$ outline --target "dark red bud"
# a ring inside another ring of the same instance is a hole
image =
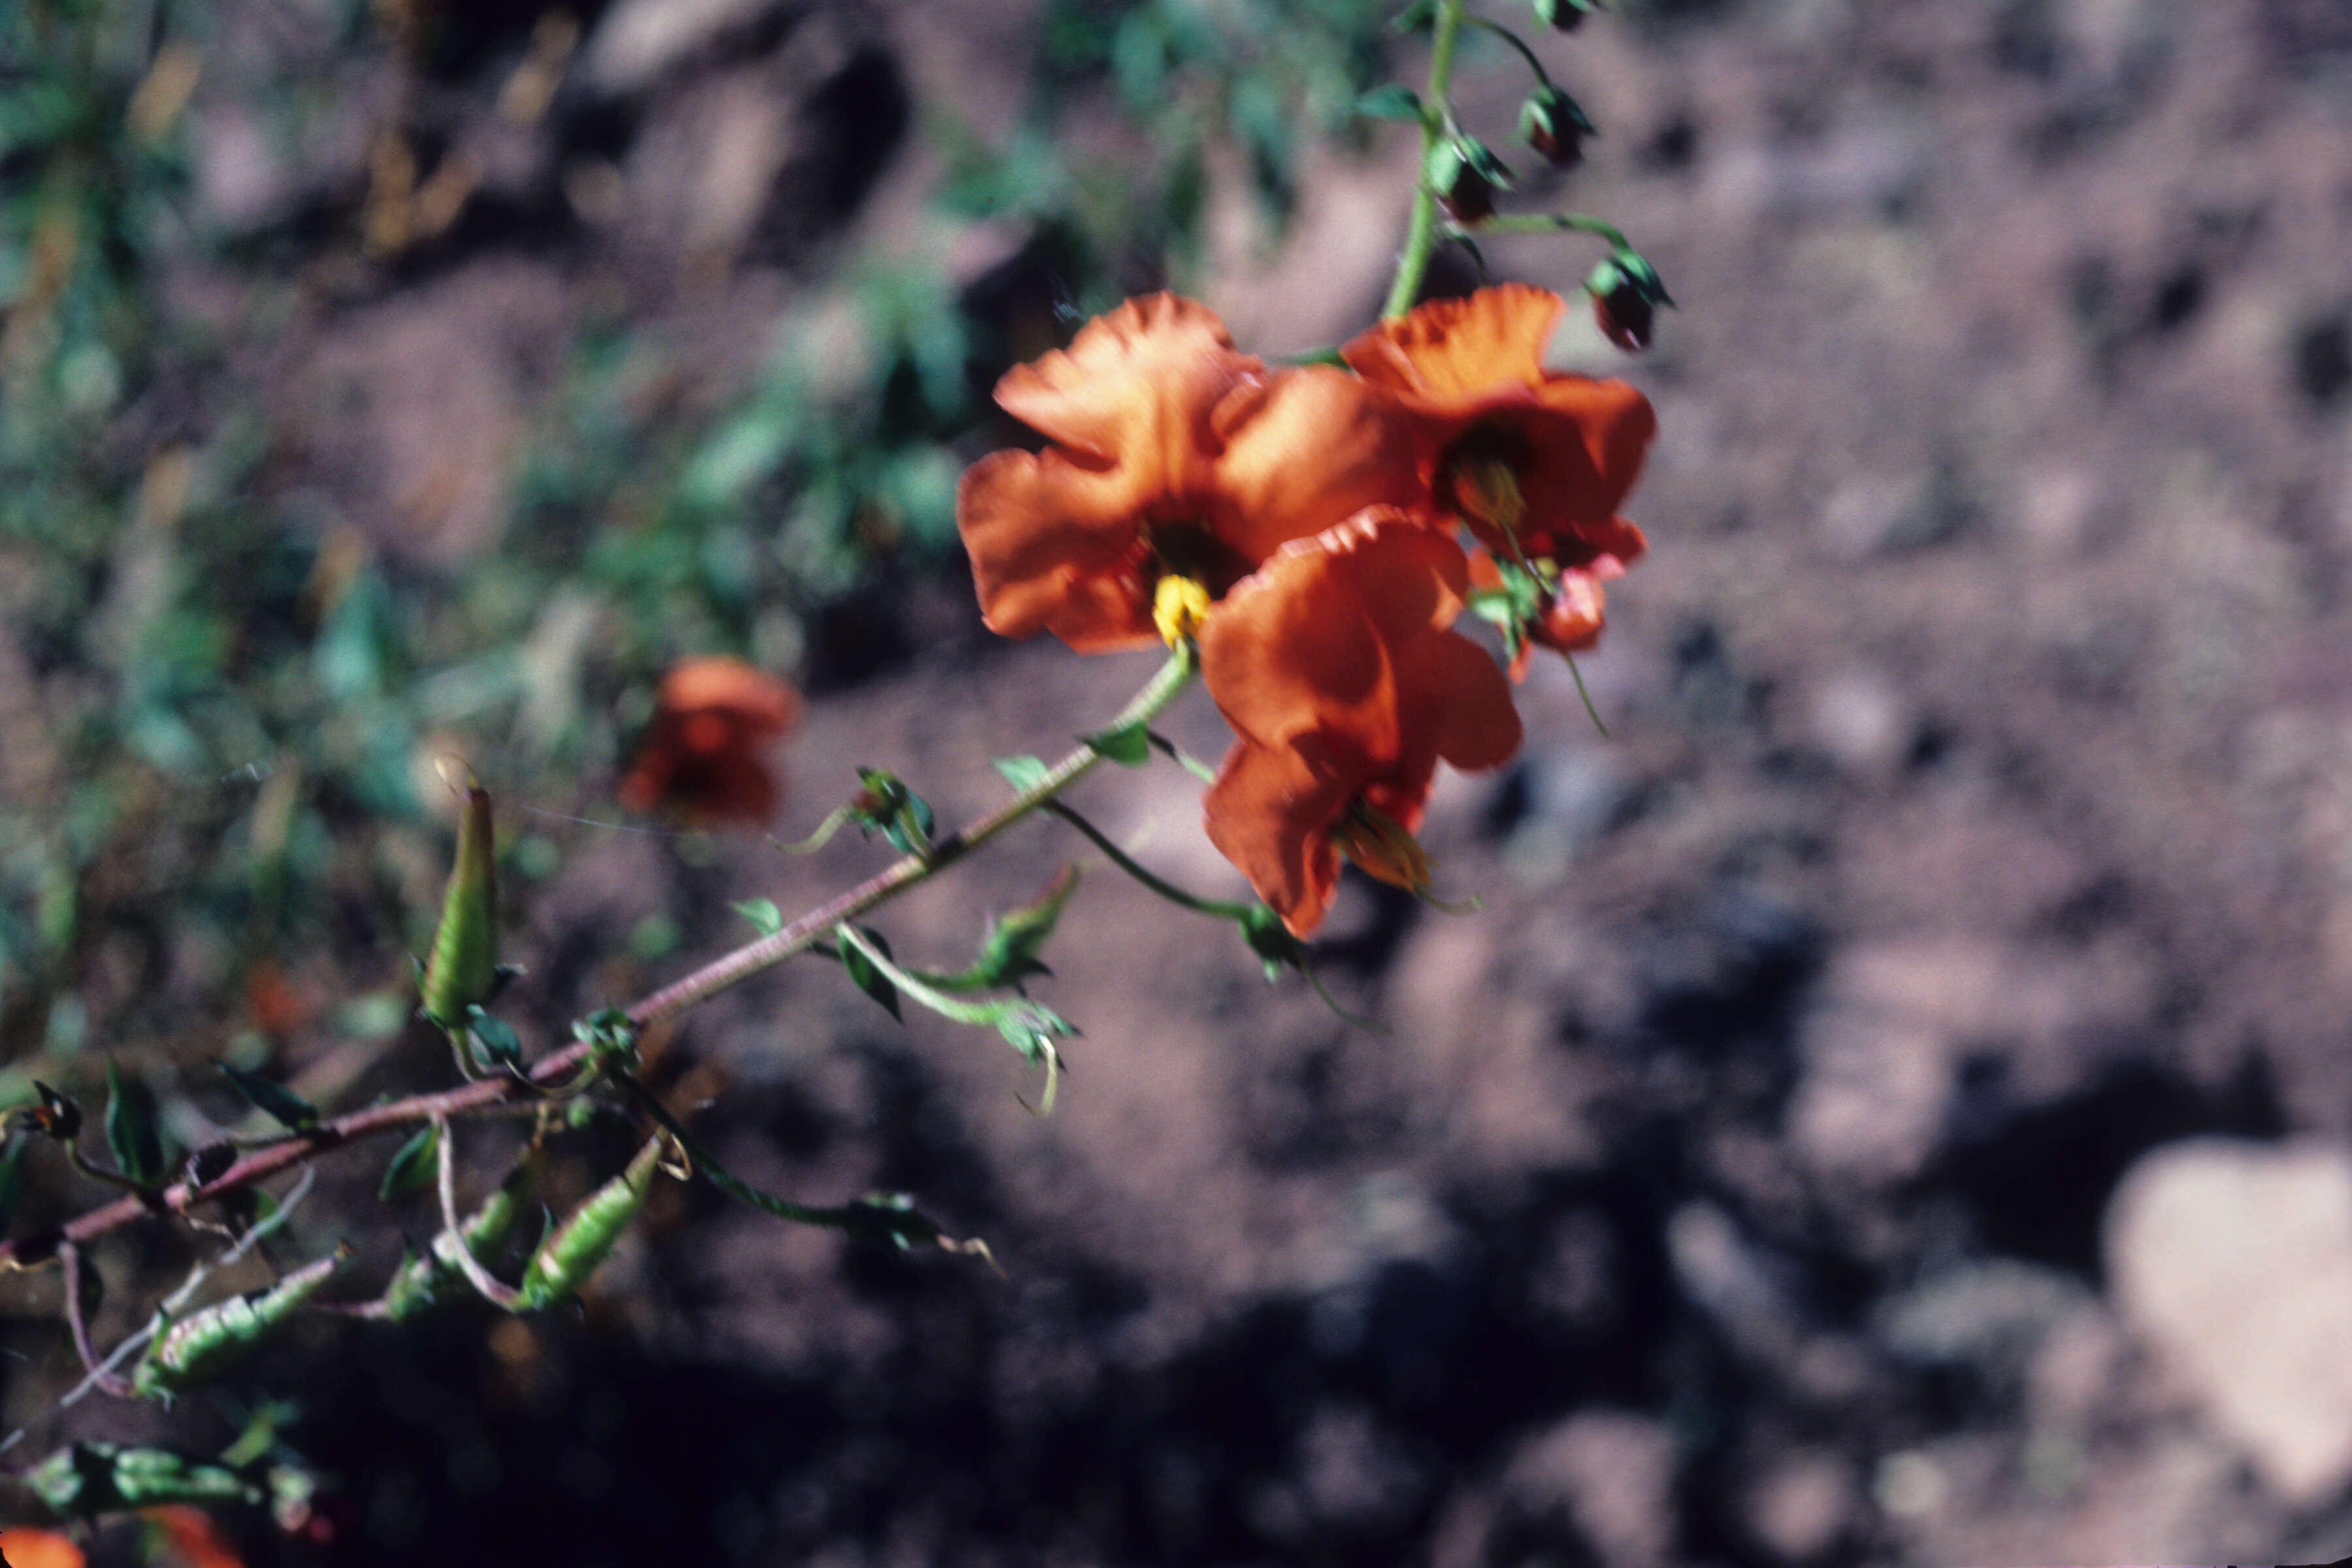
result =
[[[1633,353],[1647,348],[1652,339],[1654,323],[1654,306],[1638,288],[1628,281],[1593,296],[1596,320],[1603,334],[1623,352]]]

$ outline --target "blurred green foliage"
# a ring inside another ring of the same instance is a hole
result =
[[[227,241],[191,227],[187,100],[228,8],[192,0],[26,0],[0,6],[0,1100],[19,1099],[34,1068],[88,1082],[53,1059],[99,1039],[154,1068],[222,1054],[258,1066],[265,970],[299,970],[316,1004],[359,993],[381,1004],[428,939],[447,827],[431,810],[431,756],[460,745],[502,801],[614,816],[603,794],[667,662],[688,653],[734,651],[780,671],[803,668],[814,621],[845,595],[888,589],[952,557],[954,485],[997,373],[1129,291],[1197,278],[1215,148],[1234,149],[1273,233],[1296,199],[1304,151],[1315,138],[1360,135],[1350,107],[1381,76],[1389,37],[1379,0],[1050,0],[1039,21],[1027,113],[1006,143],[990,147],[927,105],[923,123],[950,153],[943,206],[1012,227],[1037,311],[925,256],[847,256],[793,298],[759,373],[716,401],[671,395],[680,367],[655,333],[620,313],[582,320],[517,458],[504,526],[455,570],[391,557],[318,510],[299,482],[299,437],[273,427],[226,337],[286,316],[298,269],[354,245],[349,221]],[[236,270],[255,290],[235,330],[165,307],[162,281],[179,255]],[[521,885],[559,865],[567,829],[545,825],[501,846]],[[1090,150],[1066,134],[1075,111],[1123,117],[1132,140]],[[357,5],[334,8],[333,47],[348,54],[384,47]],[[317,114],[320,84],[290,75],[265,115]],[[381,1036],[386,1006],[329,1011],[329,1027]]]

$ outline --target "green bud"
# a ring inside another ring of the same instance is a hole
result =
[[[167,1327],[156,1338],[133,1375],[132,1392],[142,1396],[164,1397],[215,1377],[248,1354],[256,1345],[311,1300],[352,1252],[346,1243],[331,1255],[286,1276],[277,1285],[218,1303]]]
[[[1599,134],[1591,119],[1571,96],[1547,83],[1536,89],[1523,103],[1518,122],[1519,135],[1530,147],[1555,167],[1570,170],[1582,161],[1582,140]]]
[[[1511,187],[1509,169],[1483,142],[1473,137],[1458,135],[1439,140],[1433,147],[1423,171],[1426,184],[1449,216],[1461,224],[1474,224],[1492,215],[1495,193]]]
[[[461,759],[444,756],[439,764],[444,778],[466,795],[466,806],[460,824],[455,864],[447,884],[442,916],[422,980],[422,1010],[431,1022],[454,1032],[467,1028],[468,1007],[490,1002],[499,981],[497,899],[490,798]],[[452,774],[463,775],[462,787]]]
[[[626,1169],[584,1200],[541,1245],[528,1265],[518,1296],[518,1310],[537,1310],[572,1297],[608,1256],[622,1233],[642,1207],[660,1162],[667,1139],[658,1133],[642,1148]]]
[[[128,1447],[106,1441],[85,1441],[58,1451],[25,1474],[23,1479],[48,1510],[61,1518],[93,1518],[105,1513],[163,1503],[219,1501],[256,1504],[264,1500],[261,1489],[229,1468],[160,1447]]]
[[[1533,0],[1533,9],[1538,20],[1555,30],[1565,32],[1572,31],[1580,26],[1590,12],[1594,8],[1589,0]]]
[[[1624,352],[1637,352],[1650,344],[1657,305],[1675,306],[1653,265],[1639,253],[1620,249],[1594,268],[1582,285],[1593,299],[1596,321],[1609,340]]]
[[[443,1300],[443,1287],[459,1277],[456,1243],[446,1229],[437,1235],[423,1257],[407,1257],[386,1289],[381,1301],[383,1317],[400,1322]],[[535,1147],[525,1153],[503,1182],[460,1227],[465,1245],[476,1261],[487,1266],[510,1236],[521,1212],[525,1194],[535,1180],[540,1162]]]

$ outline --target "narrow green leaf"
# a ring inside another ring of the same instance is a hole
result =
[[[320,1114],[315,1106],[279,1085],[226,1062],[216,1064],[225,1077],[247,1102],[295,1133],[306,1132],[318,1124]]]
[[[1414,0],[1390,22],[1392,31],[1402,34],[1426,30],[1433,26],[1438,9],[1437,0]]]
[[[0,1237],[5,1237],[12,1224],[22,1190],[21,1160],[26,1144],[20,1142],[11,1144],[0,1158]]]
[[[387,1201],[424,1190],[435,1178],[438,1151],[438,1127],[429,1122],[408,1139],[393,1155],[380,1185],[379,1198]]]
[[[1061,913],[1076,889],[1079,875],[1076,866],[1065,866],[1037,900],[1003,915],[992,923],[971,973],[979,987],[1013,986],[1031,975],[1049,973],[1037,955],[1052,933]]]
[[[768,898],[735,901],[730,907],[749,921],[761,936],[773,936],[782,929],[783,920],[778,906]]]
[[[1411,88],[1400,83],[1391,83],[1366,91],[1354,101],[1353,111],[1360,116],[1393,121],[1420,121],[1425,114],[1420,96]]]
[[[522,1051],[520,1041],[512,1027],[478,1005],[473,1004],[467,1009],[467,1026],[485,1055],[496,1065],[512,1065],[520,1063]]]
[[[1148,762],[1151,749],[1146,725],[1139,721],[1097,731],[1082,737],[1083,742],[1105,758],[1124,766],[1139,766]]]
[[[166,1167],[152,1095],[139,1079],[123,1079],[111,1058],[107,1064],[110,1097],[105,1121],[108,1142],[119,1171],[142,1186],[152,1186],[162,1179]]]
[[[887,1010],[895,1019],[903,1021],[898,988],[851,940],[845,926],[838,937],[837,951],[845,972],[859,989]],[[887,942],[877,932],[868,928],[859,928],[861,935],[887,958],[891,955]]]
[[[1050,769],[1043,760],[1034,755],[1019,755],[994,759],[992,764],[1016,792],[1026,793],[1043,784],[1049,776]]]

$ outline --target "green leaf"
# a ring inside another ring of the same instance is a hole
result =
[[[152,1096],[142,1081],[123,1079],[111,1058],[108,1064],[110,1099],[105,1119],[107,1140],[119,1171],[141,1186],[152,1186],[162,1179],[166,1166]]]
[[[1105,758],[1124,766],[1140,766],[1149,761],[1150,747],[1147,726],[1141,721],[1125,725],[1103,730],[1082,737],[1083,742]]]
[[[999,918],[991,925],[971,973],[976,984],[984,987],[1013,985],[1031,975],[1050,973],[1037,956],[1077,886],[1078,868],[1066,865],[1038,899]]]
[[[389,1162],[379,1189],[379,1198],[387,1201],[421,1191],[434,1180],[438,1152],[438,1125],[428,1123],[403,1143]]]
[[[837,950],[845,972],[859,989],[887,1010],[894,1018],[903,1022],[898,988],[850,939],[846,926],[838,938]],[[887,958],[891,956],[887,943],[878,933],[868,928],[859,928],[859,933]]]
[[[772,936],[782,930],[783,921],[780,910],[773,900],[765,899],[735,901],[730,907],[749,921],[761,936]]]
[[[1433,26],[1438,9],[1437,0],[1412,0],[1412,3],[1392,19],[1390,25],[1392,30],[1402,35],[1428,29]]]
[[[11,1226],[22,1190],[21,1160],[26,1144],[20,1142],[10,1145],[4,1155],[0,1155],[0,1237],[4,1237]]]
[[[1049,776],[1050,769],[1043,760],[1033,754],[993,759],[992,764],[1016,792],[1024,794],[1044,784]]]
[[[1360,116],[1377,119],[1419,122],[1424,118],[1424,110],[1419,95],[1412,89],[1401,83],[1391,83],[1371,89],[1360,96],[1353,104],[1353,111]]]
[[[510,1026],[487,1012],[478,1005],[471,1005],[467,1011],[467,1026],[485,1055],[493,1064],[510,1065],[520,1063],[522,1051],[520,1041]]]
[[[295,1133],[306,1132],[318,1124],[320,1115],[316,1107],[279,1085],[226,1062],[216,1064],[225,1077],[247,1102]]]

